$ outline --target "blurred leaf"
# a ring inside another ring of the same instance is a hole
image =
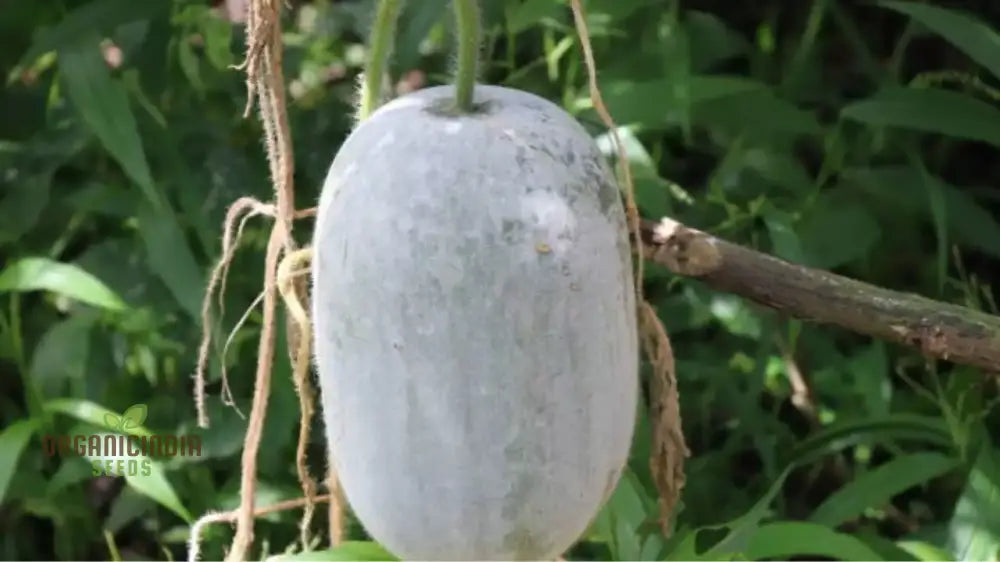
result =
[[[583,3],[588,18],[605,18],[613,22],[624,19],[642,8],[646,7],[644,0],[585,0]],[[549,0],[551,3],[565,6],[567,3],[561,0]]]
[[[659,176],[656,163],[631,129],[627,127],[617,127],[616,131],[633,174],[636,202],[644,216],[652,216],[656,217],[670,215],[672,210],[671,199],[677,199],[689,204],[692,199],[683,189],[670,183]],[[605,131],[594,139],[602,153],[612,161],[618,157],[611,134]]]
[[[762,331],[760,318],[750,307],[746,301],[734,295],[720,294],[711,297],[709,307],[712,317],[722,324],[730,334],[757,339]]]
[[[176,514],[186,522],[193,523],[194,519],[191,514],[183,505],[166,476],[162,464],[150,458],[150,475],[125,473],[125,478],[128,484],[136,491],[152,499]]]
[[[880,235],[880,230],[878,224],[864,205],[856,203],[840,202],[833,206],[830,197],[821,197],[808,219],[799,222],[799,231],[806,260],[805,264],[819,268],[832,269],[866,256],[877,241]]]
[[[874,416],[886,416],[890,413],[889,408],[893,394],[893,387],[889,378],[890,368],[884,342],[875,341],[856,354],[847,362],[846,367],[852,376],[857,395],[864,401],[867,413]]]
[[[948,184],[934,178],[935,183],[941,188],[947,212],[949,232],[953,234],[955,241],[960,244],[972,247],[995,258],[1000,258],[1000,218],[982,205],[971,196],[967,190]]]
[[[778,257],[793,263],[805,264],[806,260],[799,237],[795,230],[795,219],[787,212],[768,206],[763,210],[764,221],[771,239],[774,254]]]
[[[28,65],[41,55],[47,52],[78,44],[97,34],[105,34],[117,27],[128,22],[155,17],[161,14],[169,7],[169,3],[156,1],[140,2],[129,0],[96,0],[80,5],[66,14],[58,24],[37,30],[31,48],[22,56],[21,65]]]
[[[0,166],[4,171],[0,178],[0,243],[16,240],[35,225],[50,202],[53,177],[58,169],[83,149],[89,137],[80,128],[70,125],[62,125],[41,130],[25,144],[0,146]]]
[[[762,190],[766,193],[771,193],[771,186],[777,186],[783,188],[791,194],[800,194],[805,190],[811,187],[814,182],[800,162],[794,157],[779,150],[755,147],[741,151],[742,163],[744,167],[745,183],[753,179],[749,174],[754,174],[767,184]]]
[[[918,560],[922,562],[953,562],[955,559],[951,554],[933,545],[919,541],[898,541],[898,546],[912,555]]]
[[[884,88],[871,97],[847,106],[840,112],[843,117],[875,126],[897,127],[985,142],[1000,147],[1000,110],[988,103],[965,94],[934,88],[907,88],[894,86]]]
[[[394,50],[395,65],[402,71],[406,71],[419,67],[422,53],[421,45],[427,38],[434,25],[441,21],[443,17],[450,14],[446,12],[447,0],[423,0],[419,2],[404,2],[402,12],[399,17]]]
[[[155,209],[145,204],[140,206],[138,221],[140,234],[143,241],[150,266],[164,282],[173,296],[190,318],[199,318],[206,280],[196,262],[186,239],[170,209]]]
[[[743,515],[725,524],[700,528],[686,536],[669,555],[668,560],[717,560],[728,554],[727,560],[736,557],[743,558],[763,520],[770,512],[770,506],[781,491],[788,476],[794,467],[790,464],[772,484],[767,493]]]
[[[957,504],[948,526],[948,548],[954,555],[956,560],[996,560],[1000,554],[1000,459],[996,450],[988,442],[980,449]]]
[[[520,33],[541,22],[548,20],[559,22],[566,22],[566,7],[562,2],[555,0],[525,0],[517,4],[507,4],[505,17],[507,24],[508,33],[515,34]]]
[[[754,535],[746,552],[747,559],[751,560],[800,558],[805,556],[831,558],[837,560],[849,560],[868,561],[883,559],[862,541],[850,535],[838,532],[826,526],[807,522],[786,521],[762,525]]]
[[[996,78],[1000,79],[1000,33],[979,19],[961,11],[919,2],[881,1],[879,5],[909,16],[930,30],[942,37],[992,73]]]
[[[103,525],[104,529],[112,533],[118,532],[151,510],[155,505],[148,496],[143,495],[130,487],[126,487],[113,501],[108,516]]]
[[[72,379],[79,381],[83,379],[88,361],[91,331],[96,319],[89,315],[75,314],[55,324],[47,330],[34,349],[30,369],[30,374],[45,397],[65,395],[66,390],[63,383]]]
[[[727,26],[726,22],[714,14],[689,9],[685,11],[684,24],[688,31],[691,42],[692,68],[696,71],[705,71],[711,69],[714,65],[745,54],[750,50],[750,44],[740,33]]]
[[[670,79],[664,79],[642,82],[619,80],[602,85],[602,95],[609,111],[619,125],[636,124],[646,127],[657,127],[680,124],[686,119],[687,107],[692,104],[702,103],[731,98],[766,88],[762,82],[735,76],[692,76],[683,83]],[[577,101],[577,107],[590,107],[590,98],[586,96]]]
[[[151,204],[158,208],[162,206],[162,198],[156,190],[143,149],[143,144],[129,102],[127,88],[118,80],[113,79],[99,49],[99,42],[96,37],[59,49],[60,73],[66,94],[84,122],[101,142],[105,149],[116,159],[130,179],[135,182]]]
[[[58,262],[46,258],[32,257],[13,262],[0,272],[0,292],[50,291],[91,305],[110,310],[119,311],[124,310],[126,306],[117,295],[110,290],[99,280],[77,266]]]
[[[922,217],[929,213],[927,197],[920,192],[926,191],[925,183],[933,182],[942,193],[946,210],[948,231],[956,243],[973,247],[994,257],[1000,257],[1000,220],[983,205],[968,193],[968,189],[947,183],[937,177],[925,174],[911,166],[890,165],[867,168],[853,168],[844,171],[843,177],[857,183],[875,198],[879,204],[888,207],[890,215],[910,214]]]
[[[110,417],[118,417],[119,414],[88,400],[66,398],[47,401],[44,408],[49,411],[64,414],[98,428],[107,428],[106,420]],[[136,425],[128,432],[134,435],[141,436],[150,436],[154,434],[141,425]]]
[[[17,469],[17,465],[21,455],[36,429],[37,425],[35,421],[30,419],[21,419],[11,424],[0,432],[0,505],[3,505],[8,485]]]
[[[898,494],[912,487],[944,474],[958,466],[958,460],[940,453],[923,452],[898,456],[891,460],[857,476],[831,495],[815,510],[810,518],[813,522],[834,527],[862,514],[868,507],[882,507]]]
[[[271,556],[265,559],[266,562],[305,562],[338,561],[393,561],[400,560],[374,542],[360,541],[345,541],[337,547],[326,550],[321,550],[291,554],[283,554]]]
[[[138,467],[148,467],[148,473],[144,474],[141,468],[134,471],[126,469],[122,475],[129,486],[138,493],[150,498],[177,515],[187,523],[191,523],[195,520],[190,513],[183,505],[166,476],[162,463],[155,458],[143,454],[135,455],[124,454],[110,455],[106,454],[93,455],[88,450],[82,455],[92,463],[100,463],[97,467],[104,467],[103,463],[120,461],[137,463]],[[104,409],[95,405],[86,405],[82,400],[73,405],[70,400],[49,402],[47,406],[58,412],[63,404],[74,406],[86,415],[78,416],[71,414],[86,423],[76,425],[68,435],[97,436],[103,440],[103,436],[112,434],[95,428],[106,428],[103,418],[96,423],[92,419],[97,410]],[[149,435],[143,430],[131,432],[137,435]],[[70,411],[61,410],[66,414]]]
[[[44,493],[49,497],[56,497],[69,487],[79,483],[93,478],[92,466],[85,460],[81,457],[74,456],[62,459],[56,472],[48,482]]]
[[[951,435],[947,425],[939,418],[900,413],[857,420],[842,421],[828,427],[800,442],[791,453],[791,458],[800,463],[811,462],[822,456],[833,453],[858,444],[891,443],[904,440],[945,447],[952,447]]]
[[[733,136],[745,136],[750,139],[768,141],[781,140],[788,137],[819,134],[822,130],[813,112],[804,110],[777,96],[769,90],[754,89],[736,94],[697,100],[692,108],[692,122],[697,125],[716,128]]]

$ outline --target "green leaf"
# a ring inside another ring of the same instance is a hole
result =
[[[907,15],[949,42],[992,73],[996,78],[1000,79],[1000,34],[981,20],[963,12],[919,2],[883,1],[879,5],[892,10]]]
[[[421,45],[427,38],[432,29],[446,14],[447,0],[423,0],[419,2],[404,2],[397,26],[397,33],[394,39],[395,45],[393,52],[393,68],[405,71],[416,67],[420,64],[422,53]]]
[[[921,562],[952,562],[955,560],[950,553],[934,545],[921,541],[911,541],[907,540],[897,542],[897,546],[909,553]]]
[[[752,560],[801,558],[805,556],[831,558],[839,560],[858,560],[862,561],[881,560],[882,558],[862,541],[850,535],[838,532],[826,526],[805,522],[788,521],[765,524],[758,529],[751,540],[745,558]]]
[[[786,212],[767,204],[763,212],[764,221],[771,239],[774,254],[778,257],[791,262],[801,264],[805,263],[805,258],[800,239],[794,228],[795,218]]]
[[[97,34],[103,35],[126,23],[144,19],[155,18],[169,7],[169,2],[149,1],[138,2],[131,0],[96,0],[81,5],[68,13],[56,25],[38,30],[34,35],[32,45],[21,59],[21,65],[30,65],[42,54],[76,44]]]
[[[732,136],[745,136],[751,140],[762,140],[766,141],[792,138],[802,135],[818,135],[822,130],[814,112],[805,110],[778,96],[768,89],[753,89],[728,95],[698,100],[694,97],[692,108],[692,122],[698,125],[716,128]]]
[[[834,527],[862,514],[869,507],[881,507],[888,502],[896,495],[912,487],[939,476],[955,468],[958,464],[958,459],[934,452],[922,452],[900,456],[860,475],[827,498],[813,513],[810,519],[816,523]]]
[[[842,421],[828,427],[799,443],[791,453],[793,459],[800,463],[811,462],[824,455],[831,454],[852,446],[870,443],[892,443],[902,440],[906,440],[944,447],[952,446],[951,435],[946,424],[939,418],[906,414],[892,414],[894,415],[872,417],[857,421]]]
[[[945,206],[947,210],[949,231],[957,243],[975,248],[996,258],[1000,258],[1000,221],[996,215],[971,196],[966,190],[944,182],[939,179],[928,177],[926,181],[934,181],[942,191]]]
[[[266,558],[266,562],[314,562],[337,561],[393,561],[400,560],[374,542],[362,541],[346,541],[337,547],[331,549],[306,552],[294,554],[285,554],[277,555]]]
[[[692,68],[697,71],[708,71],[717,63],[743,55],[751,49],[749,42],[737,31],[729,27],[724,20],[713,14],[706,12],[687,9],[684,12],[684,23],[691,41]]]
[[[884,342],[880,341],[874,341],[869,345],[853,355],[845,365],[847,372],[851,374],[854,382],[855,392],[865,404],[867,414],[877,416],[885,416],[889,414],[889,409],[893,393],[893,387],[889,377],[890,370]]]
[[[140,205],[139,218],[139,232],[144,244],[150,267],[164,282],[174,298],[191,318],[200,318],[200,310],[205,288],[205,280],[188,243],[173,214],[173,210],[167,207],[154,208],[149,205]]]
[[[47,411],[64,414],[99,428],[106,428],[109,417],[118,418],[118,414],[91,401],[79,399],[66,398],[47,401],[44,407]],[[149,436],[153,433],[140,424],[136,424],[129,432],[134,435],[143,436]],[[144,408],[144,405],[136,405]]]
[[[143,145],[129,101],[127,89],[119,80],[113,79],[99,49],[99,41],[95,37],[59,49],[59,69],[65,93],[84,122],[105,148],[118,162],[131,180],[136,183],[149,202],[158,208],[162,205],[162,199],[156,190],[143,149]]]
[[[505,16],[508,32],[512,34],[520,33],[539,24],[539,22],[550,21],[563,22],[566,18],[565,5],[561,2],[550,0],[527,0],[512,7],[509,3],[506,7]]]
[[[841,112],[842,117],[875,126],[898,127],[917,131],[941,134],[954,137],[985,142],[1000,147],[1000,111],[988,103],[964,94],[936,88],[908,88],[892,86],[884,88],[871,97],[847,106]]]
[[[765,495],[743,515],[725,524],[700,528],[684,537],[670,555],[667,560],[718,560],[724,558],[744,558],[743,553],[747,550],[763,519],[769,515],[771,505],[784,486],[785,481],[796,465],[792,464],[785,468]]]
[[[629,560],[639,558],[642,547],[640,529],[649,517],[641,495],[642,484],[630,468],[626,468],[610,497],[601,510],[593,523],[593,540],[605,541],[615,559]]]
[[[34,257],[22,259],[12,263],[0,272],[0,292],[50,291],[91,305],[109,310],[118,311],[124,310],[126,306],[122,300],[99,280],[82,269],[71,264],[57,262],[47,258]]]
[[[36,429],[37,425],[35,421],[30,419],[22,419],[15,422],[0,432],[0,506],[3,503],[7,488],[16,471],[18,460]]]
[[[988,442],[981,447],[948,526],[948,548],[954,555],[956,560],[996,560],[1000,554],[1000,459],[998,453]]]
[[[195,520],[191,514],[183,505],[166,476],[162,463],[149,458],[150,474],[135,474],[125,473],[125,478],[128,485],[141,494],[147,496],[176,514],[186,522],[191,523]]]
[[[687,108],[692,104],[716,101],[723,99],[736,99],[751,92],[764,91],[767,86],[759,81],[737,76],[692,76],[682,84],[672,79],[660,79],[648,81],[616,80],[602,86],[602,95],[610,113],[619,125],[638,124],[647,127],[658,127],[683,123],[687,117]],[[576,107],[590,107],[589,95],[576,101]]]
[[[836,197],[821,197],[807,220],[798,221],[799,231],[806,260],[805,264],[817,268],[832,269],[866,256],[878,240],[881,234],[878,224],[864,204],[838,201],[836,205],[830,204]]]
[[[44,396],[51,397],[66,395],[65,381],[81,382],[84,378],[90,351],[91,332],[95,322],[93,315],[83,314],[74,314],[68,318],[51,326],[45,333],[34,349],[29,370],[34,381]]]
[[[92,454],[88,448],[82,455],[90,461],[94,475],[105,474],[124,477],[127,485],[137,492],[155,501],[177,515],[187,523],[192,523],[194,519],[189,511],[184,507],[170,482],[166,477],[163,464],[155,458],[144,454],[132,455],[121,453],[113,455],[105,454]],[[103,420],[95,424],[89,419],[79,416],[86,424],[77,424],[69,435],[98,436],[103,443],[103,436],[112,435],[104,431],[93,431],[89,426],[104,427]],[[92,407],[86,417],[93,417],[97,412]],[[123,467],[118,466],[118,461],[122,461]],[[109,473],[108,461],[111,465]]]

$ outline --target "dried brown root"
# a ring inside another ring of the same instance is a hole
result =
[[[237,510],[226,512],[209,512],[202,516],[193,524],[188,543],[188,562],[196,562],[200,559],[201,539],[205,528],[212,524],[225,523],[233,523],[237,518],[239,511]],[[306,505],[307,498],[298,498],[263,507],[256,508],[252,514],[256,517],[261,517],[270,514],[302,507]],[[322,503],[330,500],[330,496],[326,495],[313,497],[312,503]]]
[[[635,293],[638,310],[640,338],[645,352],[653,367],[651,417],[653,432],[653,444],[650,463],[659,495],[661,529],[666,536],[671,530],[670,521],[685,482],[683,467],[684,459],[690,454],[685,442],[682,430],[676,380],[675,363],[668,335],[655,310],[645,299],[643,292],[644,262],[640,217],[636,206],[634,185],[626,153],[615,124],[605,105],[598,86],[596,67],[584,10],[580,0],[570,0],[575,26],[583,53],[588,76],[588,85],[591,101],[602,122],[608,129],[615,147],[625,194],[626,212],[635,253]]]

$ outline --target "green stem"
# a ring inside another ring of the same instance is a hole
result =
[[[360,121],[367,119],[377,108],[380,101],[382,86],[382,81],[392,47],[392,41],[401,5],[401,0],[381,0],[378,6],[373,27],[371,31],[369,45],[370,52],[366,67],[358,116]]]
[[[473,110],[473,92],[476,79],[480,37],[480,18],[477,0],[453,0],[456,21],[458,44],[458,60],[455,81],[455,102],[458,110],[467,113]]]

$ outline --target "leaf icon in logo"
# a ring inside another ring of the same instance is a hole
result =
[[[139,427],[145,421],[147,414],[147,406],[144,404],[135,404],[127,409],[122,416],[118,416],[112,413],[106,413],[104,417],[104,422],[110,429],[121,432],[128,432]]]
[[[126,410],[122,417],[122,429],[127,432],[140,427],[145,420],[147,415],[147,406],[144,404],[135,404]]]
[[[123,419],[115,414],[109,412],[104,414],[104,421],[107,426],[111,429],[117,431],[122,431]]]

